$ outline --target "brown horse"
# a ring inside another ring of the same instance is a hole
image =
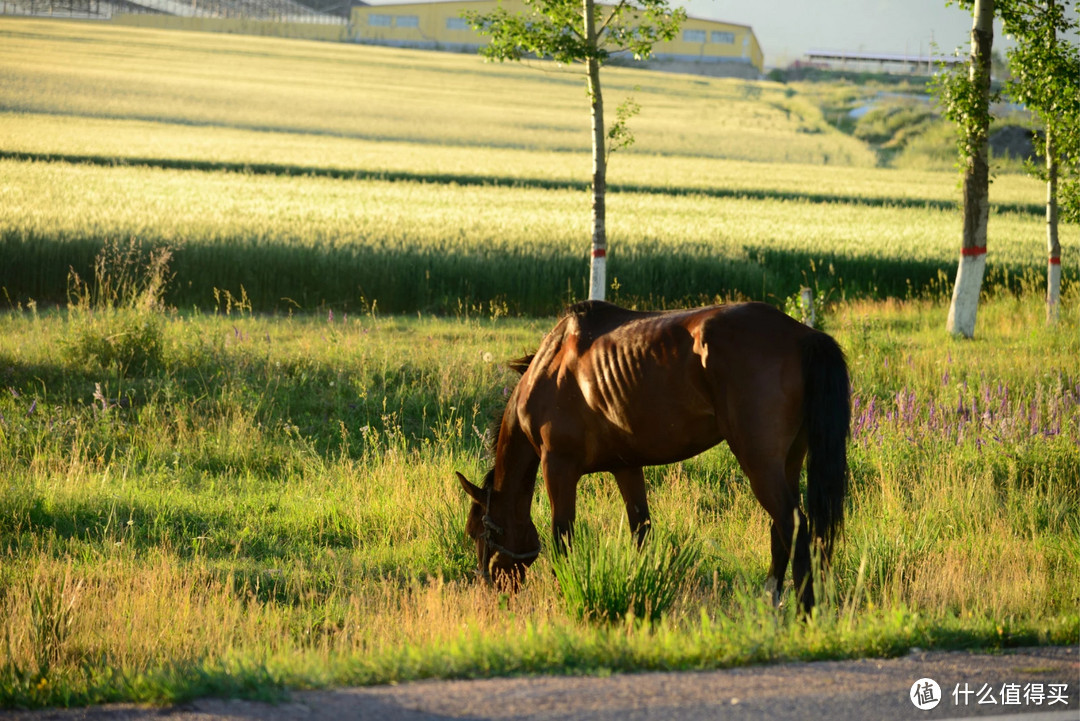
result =
[[[611,471],[618,483],[631,528],[640,543],[651,525],[642,467],[682,461],[726,440],[750,482],[753,492],[772,519],[772,562],[766,585],[777,603],[789,560],[793,556],[793,575],[802,606],[807,612],[814,605],[813,584],[809,581],[811,536],[816,540],[826,563],[842,522],[847,480],[846,442],[850,423],[849,376],[842,351],[831,337],[801,324],[771,306],[755,302],[662,313],[633,312],[607,303],[589,301],[572,306],[543,340],[536,353],[511,365],[523,374],[503,413],[495,447],[495,464],[479,488],[457,473],[465,492],[473,501],[465,532],[476,542],[480,577],[518,583],[541,550],[530,512],[538,467],[542,471],[552,510],[553,535],[559,551],[570,540],[579,478],[586,473]],[[807,517],[800,508],[799,476],[807,455]]]

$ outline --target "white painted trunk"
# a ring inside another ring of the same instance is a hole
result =
[[[606,276],[606,255],[598,255],[595,251],[591,260],[590,277],[590,291],[589,300],[605,300]]]
[[[968,338],[974,337],[979,296],[985,269],[986,257],[984,253],[977,255],[962,255],[960,260],[947,322],[947,331]]]
[[[800,291],[800,302],[803,319],[803,323],[813,328],[816,322],[816,315],[813,300],[813,292],[811,288],[803,287]]]

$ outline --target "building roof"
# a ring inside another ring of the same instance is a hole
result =
[[[377,3],[358,1],[353,4],[361,5],[373,8],[384,8],[405,7],[417,5],[459,4],[473,3],[482,4],[489,4],[500,0],[407,0],[403,2]],[[752,25],[688,15],[687,19],[718,23],[734,27],[743,28],[752,32]],[[613,3],[598,2],[597,5],[604,7],[613,7]]]
[[[938,56],[889,53],[874,53],[824,50],[808,50],[805,55],[812,60],[837,60],[846,61],[871,62],[920,63],[918,64],[934,63],[957,64],[966,62],[968,59],[951,56]]]

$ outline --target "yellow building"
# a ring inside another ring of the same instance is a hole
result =
[[[450,0],[411,4],[364,5],[352,7],[351,30],[354,39],[359,42],[407,47],[453,50],[474,50],[489,40],[472,29],[462,17],[464,11],[487,13],[499,6],[500,0]],[[657,67],[692,64],[699,67],[715,66],[716,70],[729,70],[718,74],[760,74],[763,70],[763,54],[751,27],[737,24],[688,17],[675,40],[658,43],[654,48],[653,58]],[[526,7],[521,0],[502,0],[501,5],[512,13],[524,11]]]

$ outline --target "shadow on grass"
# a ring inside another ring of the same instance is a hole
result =
[[[51,538],[55,542],[77,541],[84,545],[123,546],[129,551],[137,553],[152,549],[166,549],[181,558],[201,558],[212,560],[244,559],[261,563],[284,561],[333,549],[353,549],[357,540],[355,524],[335,513],[282,519],[276,505],[253,498],[247,513],[241,513],[227,504],[236,502],[236,496],[225,497],[220,508],[206,508],[214,502],[176,503],[160,497],[153,502],[130,496],[87,494],[59,499],[28,492],[6,494],[0,498],[0,512],[7,521],[0,535],[0,547],[18,547],[35,539],[41,542]]]
[[[408,529],[433,522],[423,510],[418,519],[381,506],[355,506],[351,492],[340,488],[340,477],[351,478],[389,453],[399,457],[438,439],[441,430],[429,424],[450,406],[475,409],[478,418],[492,418],[503,403],[499,383],[465,385],[446,397],[438,374],[421,367],[358,363],[343,369],[306,366],[299,373],[247,346],[222,353],[211,347],[205,354],[171,356],[153,372],[125,379],[123,404],[91,398],[98,373],[62,361],[29,363],[0,353],[0,431],[4,432],[8,484],[0,500],[0,551],[41,546],[57,553],[144,553],[162,550],[178,558],[223,566],[222,575],[245,592],[293,604],[301,591],[281,570],[304,564],[304,588],[339,588],[343,572],[354,578],[390,578],[404,574],[443,575],[456,573]],[[456,539],[465,523],[449,505],[446,530]],[[480,439],[468,434],[454,441],[469,455],[479,453]],[[342,444],[342,427],[350,430],[351,443]],[[349,388],[372,388],[371,394],[356,395]],[[365,553],[359,566],[351,560],[358,549]],[[387,404],[399,412],[387,417]],[[51,489],[54,477],[62,489]]]
[[[243,289],[256,312],[308,311],[328,307],[350,311],[365,311],[373,301],[382,313],[449,313],[497,304],[510,313],[531,316],[554,315],[586,293],[588,263],[585,250],[579,253],[551,247],[494,246],[465,250],[409,245],[390,248],[358,244],[314,246],[278,241],[239,239],[230,243],[190,244],[174,248],[167,303],[183,309],[215,307],[214,289],[227,290],[238,298]],[[744,298],[781,304],[805,285],[815,286],[819,293],[844,293],[847,298],[904,297],[942,290],[943,278],[952,278],[956,259],[916,259],[900,256],[854,255],[749,246],[725,249],[638,244],[610,249],[608,274],[620,283],[610,300],[654,308],[707,303],[726,298]],[[32,298],[39,303],[66,303],[69,268],[91,278],[93,263],[106,238],[80,235],[58,236],[10,231],[0,232],[0,283],[10,304]],[[1003,275],[986,277],[985,290],[1018,289],[1029,267],[999,265]],[[1066,269],[1067,281],[1075,279],[1077,271]],[[142,239],[147,246],[164,244],[154,239]]]
[[[0,150],[0,160],[70,163],[109,167],[125,166],[208,172],[231,172],[288,177],[303,176],[323,178],[475,186],[588,191],[591,187],[590,182],[536,178],[520,178],[461,173],[423,173],[406,171],[372,170],[263,163],[250,163],[143,157],[120,157],[77,154],[30,153]],[[770,199],[816,203],[833,203],[862,206],[952,210],[957,208],[957,202],[926,198],[869,197],[847,194],[779,191],[766,189],[729,189],[706,186],[661,186],[631,183],[609,183],[607,192],[678,196],[695,195],[718,198]],[[999,213],[1007,212],[1040,215],[1045,212],[1045,206],[1036,204],[991,202],[991,209]]]

